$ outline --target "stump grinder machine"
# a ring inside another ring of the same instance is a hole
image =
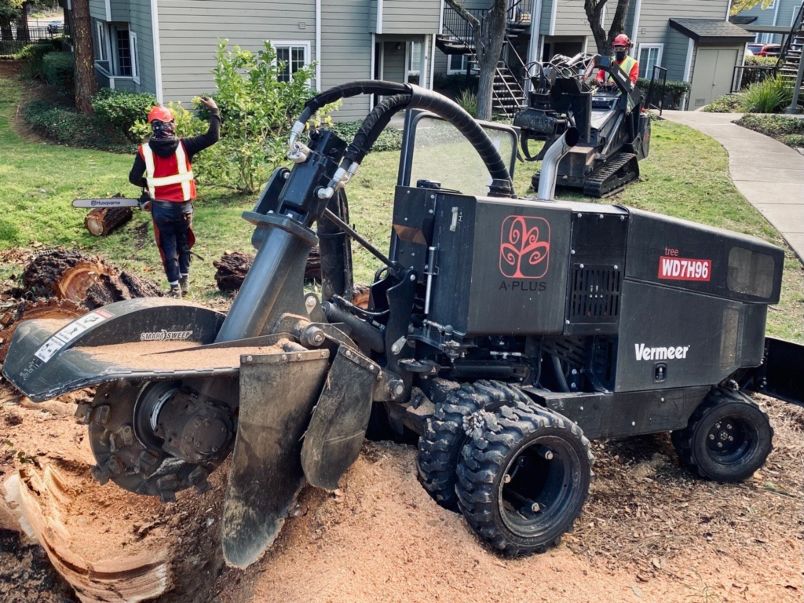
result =
[[[639,177],[639,161],[648,156],[650,139],[650,116],[643,111],[644,101],[641,91],[631,85],[625,73],[606,56],[580,54],[571,58],[559,55],[544,63],[532,63],[529,67],[531,86],[528,106],[515,117],[514,125],[521,128],[521,144],[524,157],[530,161],[541,160],[549,147],[557,142],[567,128],[575,127],[581,138],[558,164],[557,185],[582,190],[584,195],[598,198],[614,194]],[[591,75],[599,69],[607,74],[605,85],[599,87]],[[529,145],[531,140],[545,141],[541,151],[533,157]],[[538,171],[532,178],[533,190],[538,190],[540,175]]]
[[[227,315],[187,301],[150,298],[117,302],[71,320],[30,320],[17,328],[2,373],[27,396],[37,402],[80,388],[97,387],[94,402],[78,407],[95,457],[94,477],[133,492],[171,501],[181,489],[208,489],[208,476],[231,453],[222,524],[222,549],[227,563],[242,568],[256,561],[275,539],[303,483],[331,490],[356,458],[370,426],[418,437],[418,471],[422,485],[440,505],[460,510],[480,539],[506,556],[540,552],[555,544],[581,512],[591,479],[590,440],[670,431],[681,461],[705,478],[729,483],[749,478],[771,451],[772,430],[767,416],[746,392],[753,390],[801,402],[802,347],[765,337],[766,311],[780,296],[783,250],[755,238],[625,207],[552,200],[558,165],[580,136],[570,127],[546,150],[536,198],[516,198],[511,179],[517,144],[515,128],[478,122],[447,98],[413,85],[364,80],[318,94],[307,103],[289,138],[291,169],[277,168],[245,219],[253,224],[256,259]],[[390,252],[378,249],[350,226],[344,189],[393,113],[406,110],[406,127],[391,217]],[[383,96],[349,144],[327,129],[305,131],[305,124],[324,104],[360,94]],[[353,242],[379,261],[367,308],[351,302]],[[323,282],[321,298],[302,289],[305,260],[314,243],[320,242]]]

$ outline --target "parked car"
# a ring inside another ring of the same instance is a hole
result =
[[[765,45],[761,43],[750,43],[746,45],[747,50],[747,54],[749,53],[752,55],[758,55],[762,49]]]
[[[781,52],[781,44],[764,44],[762,48],[759,52],[759,56],[770,57],[776,57],[780,56]]]

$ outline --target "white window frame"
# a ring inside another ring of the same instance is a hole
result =
[[[422,75],[421,70],[422,61],[425,53],[424,43],[420,40],[410,40],[406,42],[406,63],[407,79],[411,76],[417,76],[421,78]],[[415,66],[412,64],[413,58],[413,44],[419,44],[420,46],[419,64]]]
[[[140,84],[140,76],[138,68],[138,44],[137,33],[129,29],[129,49],[131,61],[131,71],[132,73],[131,78],[135,83]]]
[[[292,60],[292,47],[302,47],[304,50],[304,67],[307,67],[311,65],[311,45],[310,41],[294,40],[270,40],[271,44],[276,52],[279,48],[289,48],[289,56]],[[276,62],[278,66],[278,58]]]
[[[802,5],[801,1],[798,5],[794,5],[793,10],[793,12],[791,18],[790,27],[793,27],[796,18],[802,6]]]
[[[109,49],[108,45],[109,39],[108,25],[106,22],[99,20],[95,20],[96,37],[98,41],[98,57],[94,59],[97,62],[109,62]]]
[[[464,54],[460,55],[452,54],[448,55],[447,64],[447,75],[451,75],[462,74],[466,73],[466,69],[468,65],[468,55]],[[461,56],[461,68],[457,70],[450,67],[451,58],[455,56]]]
[[[654,65],[662,66],[663,51],[664,45],[663,43],[640,43],[638,46],[638,50],[636,59],[639,63],[639,70],[640,72],[639,77],[643,77],[649,79],[652,75],[645,70],[645,76],[641,75],[642,71],[642,66],[641,55],[643,50],[658,49],[657,59]]]

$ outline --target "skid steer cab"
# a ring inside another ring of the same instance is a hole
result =
[[[571,527],[586,500],[591,474],[590,440],[669,431],[682,461],[704,478],[728,482],[744,480],[760,467],[771,449],[772,430],[766,415],[746,392],[754,389],[798,403],[804,398],[797,370],[804,362],[801,346],[764,337],[767,306],[779,301],[783,251],[758,239],[629,208],[552,200],[558,164],[580,136],[570,127],[545,152],[538,198],[516,198],[512,183],[518,135],[514,128],[477,122],[448,98],[412,85],[367,80],[338,86],[309,100],[293,128],[287,150],[293,169],[278,168],[245,218],[254,225],[255,261],[227,315],[187,302],[154,299],[130,300],[99,308],[73,321],[32,320],[17,328],[2,372],[15,386],[36,402],[89,386],[98,388],[93,403],[79,406],[95,458],[94,477],[133,492],[172,500],[181,489],[208,489],[208,476],[230,454],[232,458],[223,511],[223,553],[228,564],[242,568],[256,561],[273,541],[303,484],[332,490],[358,455],[370,420],[394,435],[418,434],[418,470],[421,484],[440,505],[461,511],[479,538],[504,555],[544,552]],[[386,249],[374,246],[351,227],[345,189],[391,116],[406,111],[404,139]],[[349,143],[327,129],[310,130],[305,126],[321,106],[358,93],[383,96]],[[379,264],[367,306],[352,303],[352,244],[362,245]],[[321,247],[322,298],[303,292],[306,255],[316,243]]]

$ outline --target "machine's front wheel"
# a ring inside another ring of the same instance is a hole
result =
[[[473,383],[466,383],[449,391],[439,388],[429,394],[435,403],[435,414],[427,420],[425,429],[419,440],[417,462],[419,479],[425,489],[439,505],[451,510],[457,510],[457,496],[455,491],[456,477],[455,472],[461,450],[467,438],[464,422],[469,415],[493,403],[501,404],[518,402],[527,404],[528,398],[524,393],[501,382],[481,380]]]
[[[470,438],[463,447],[457,470],[458,481],[456,489],[461,510],[475,533],[496,550],[512,556],[543,552],[558,543],[562,535],[571,529],[587,498],[591,475],[591,457],[588,441],[577,424],[554,412],[528,404],[512,404],[492,413],[481,411],[469,418],[475,425]]]
[[[766,413],[745,394],[723,388],[717,388],[712,391],[691,416],[687,428],[673,432],[671,438],[682,462],[703,477],[717,482],[740,482],[748,478],[763,465],[772,448],[773,431]]]

